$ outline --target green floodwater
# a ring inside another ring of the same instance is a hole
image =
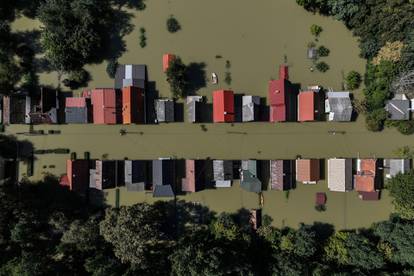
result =
[[[237,93],[244,93],[266,97],[268,79],[277,78],[278,66],[287,59],[291,81],[305,86],[315,84],[341,91],[343,74],[352,70],[364,72],[365,61],[359,58],[357,39],[338,21],[306,12],[292,0],[264,0],[255,2],[240,0],[187,1],[183,0],[168,1],[147,1],[147,8],[143,11],[130,11],[135,28],[125,39],[127,50],[120,58],[120,63],[147,64],[149,81],[154,81],[161,96],[170,96],[169,88],[162,70],[162,54],[171,53],[181,56],[185,63],[205,63],[206,78],[214,71],[223,81],[226,59],[231,62],[232,85],[228,86],[221,80],[217,86],[208,82],[197,92],[211,100],[211,92],[218,88],[231,88]],[[297,156],[318,158],[339,157],[391,157],[396,148],[406,145],[414,146],[413,138],[388,129],[381,133],[373,133],[366,131],[362,117],[357,122],[345,123],[288,123],[205,124],[204,131],[200,124],[178,123],[159,125],[108,126],[84,125],[37,126],[34,129],[59,129],[63,133],[59,135],[29,136],[18,135],[19,139],[31,141],[36,149],[58,148],[68,148],[82,158],[84,151],[91,152],[91,158],[100,158],[106,153],[110,159],[153,159],[161,157],[235,159],[272,159],[293,158]],[[270,191],[264,193],[264,213],[272,216],[276,225],[297,226],[299,222],[311,223],[315,221],[332,223],[338,228],[365,227],[376,221],[386,219],[392,210],[391,201],[385,190],[379,202],[361,202],[355,193],[328,193],[327,212],[319,213],[314,210],[315,192],[328,190],[326,183],[322,181],[315,185],[308,186],[300,185],[290,193],[287,200],[283,192]],[[241,208],[257,208],[259,203],[258,195],[241,191],[237,184],[230,189],[208,190],[182,197],[186,200],[201,203],[216,211],[235,211]],[[310,72],[311,61],[306,58],[307,43],[313,39],[308,30],[312,24],[322,25],[323,30],[318,43],[331,49],[330,56],[323,59],[331,66],[327,73]],[[39,179],[47,172],[59,175],[65,173],[65,161],[70,155],[36,155],[33,179]],[[114,82],[105,74],[106,63],[86,66],[92,77],[89,88],[111,86]],[[126,205],[144,201],[153,202],[151,194],[126,192],[122,187],[120,193],[120,203]],[[13,23],[14,30],[28,30],[39,28],[38,22],[22,18]],[[167,33],[166,20],[172,13],[182,25],[182,30],[175,34]],[[42,84],[56,85],[57,76],[53,73],[39,75]],[[147,36],[147,48],[139,48],[139,27],[145,27]],[[29,126],[15,125],[7,128],[7,133],[14,134],[29,131]],[[106,198],[108,204],[115,205],[115,190],[108,190]],[[123,136],[118,135],[121,128],[127,129],[128,134]],[[20,173],[25,174],[25,165],[21,164]],[[333,130],[345,133],[333,135],[329,132]],[[355,91],[355,97],[360,97],[361,91]],[[215,55],[222,55],[220,60]]]

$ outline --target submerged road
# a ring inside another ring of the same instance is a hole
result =
[[[151,159],[161,157],[193,158],[240,159],[262,159],[295,158],[299,155],[305,158],[352,157],[390,157],[395,156],[395,149],[404,146],[414,146],[413,136],[403,136],[393,129],[387,129],[380,133],[367,132],[362,122],[340,123],[319,122],[317,123],[282,123],[278,124],[262,123],[228,124],[200,124],[178,123],[154,125],[115,125],[111,126],[103,125],[45,125],[35,126],[34,129],[47,131],[51,129],[60,130],[62,134],[52,135],[30,136],[16,133],[28,132],[30,127],[23,125],[8,126],[5,133],[15,135],[21,140],[30,140],[36,149],[67,148],[82,155],[86,151],[90,152],[92,158],[99,158],[106,153],[110,158]],[[124,131],[124,135],[119,134]]]

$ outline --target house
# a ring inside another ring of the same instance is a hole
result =
[[[270,185],[272,190],[288,190],[293,188],[294,178],[293,172],[292,172],[294,167],[293,160],[270,160]]]
[[[223,188],[230,187],[232,186],[233,174],[233,162],[230,160],[213,160],[213,175],[216,189],[217,188]]]
[[[173,160],[167,159],[161,159],[157,160],[152,160],[152,179],[153,197],[174,197],[175,193],[173,188],[175,185],[175,172],[174,168],[175,164]]]
[[[182,189],[180,189],[184,192],[197,192],[203,189],[203,187],[205,183],[203,183],[204,179],[203,180],[204,161],[202,160],[187,160],[185,161],[186,173],[186,177],[182,179]]]
[[[200,121],[200,111],[199,111],[203,102],[203,97],[201,96],[187,96],[186,100],[187,110],[188,122],[194,123]]]
[[[386,103],[385,110],[388,112],[389,116],[389,120],[409,120],[410,118],[410,100],[403,94],[397,94],[393,99],[386,101]]]
[[[304,184],[316,184],[320,179],[320,160],[318,159],[300,159],[296,160],[296,179],[298,182],[302,182]]]
[[[279,69],[279,80],[270,80],[268,87],[268,94],[270,109],[270,114],[269,118],[270,122],[274,122],[297,121],[297,92],[295,88],[292,84],[288,79],[288,67],[285,65],[281,65]]]
[[[313,91],[304,91],[299,93],[298,98],[298,121],[303,122],[309,121],[313,121],[317,120],[319,112],[319,94]]]
[[[349,92],[328,92],[327,97],[325,101],[325,111],[328,115],[328,120],[331,121],[342,122],[351,121],[352,117],[353,109],[351,101]]]
[[[243,96],[242,99],[242,121],[245,122],[257,121],[259,116],[260,101],[260,97],[258,96]]]
[[[124,170],[125,170],[124,174],[125,180],[124,180],[127,191],[134,191],[132,192],[141,191],[145,191],[146,183],[147,179],[146,176],[147,166],[146,161],[142,160],[125,160],[124,163]]]
[[[409,171],[411,167],[411,163],[409,159],[384,159],[384,169],[385,177],[389,179],[395,176],[399,173],[403,174],[408,172]]]
[[[174,101],[170,99],[157,99],[156,101],[155,99],[155,104],[156,112],[157,122],[174,122]]]
[[[213,92],[213,121],[216,122],[234,122],[235,117],[234,98],[234,92],[229,90],[218,90]]]
[[[118,65],[115,76],[115,86],[114,84],[115,89],[121,89],[125,87],[131,86],[140,88],[145,90],[146,86],[146,66],[144,65],[132,65],[128,64],[130,65]]]
[[[377,172],[378,168],[378,163],[377,159],[357,159],[357,170],[354,176],[354,182],[355,190],[359,192],[375,192],[378,187],[379,176]]]
[[[33,110],[30,113],[30,119],[32,124],[53,124],[58,123],[58,110],[59,106],[58,95],[58,91],[53,89],[48,89],[41,86],[40,93],[40,100],[33,106]]]
[[[95,89],[91,91],[91,100],[93,111],[93,118],[94,124],[117,124],[118,111],[117,102],[117,97],[115,89],[109,88],[103,88],[101,89]]]
[[[174,60],[175,60],[176,56],[172,54],[164,54],[163,57],[163,72],[166,72],[169,67],[170,62]]]
[[[258,174],[258,161],[256,160],[242,160],[241,166],[242,165],[240,176],[241,176],[241,182],[240,184],[241,188],[249,192],[261,193],[262,189],[262,183],[260,179],[259,181]]]
[[[328,159],[328,188],[330,191],[343,192],[350,191],[353,189],[352,184],[352,159]]]
[[[3,119],[3,124],[27,124],[31,123],[30,117],[31,109],[31,99],[29,96],[23,95],[17,95],[3,96],[3,109],[2,113]]]
[[[89,109],[90,103],[90,99],[89,99],[82,97],[69,97],[65,99],[65,122],[69,124],[84,124],[89,122],[90,120],[90,113]]]
[[[144,91],[142,88],[130,86],[122,87],[122,120],[123,124],[142,123],[144,122]]]
[[[70,190],[79,194],[86,197],[89,187],[89,169],[91,161],[87,160],[81,160],[67,160],[66,165],[66,173],[68,185]]]
[[[117,184],[118,177],[117,179],[118,171],[120,174],[121,170],[118,170],[118,162],[114,160],[97,160],[95,166],[96,164],[95,174],[94,179],[95,177],[95,184],[94,188],[100,190],[108,189],[117,187],[118,182]]]

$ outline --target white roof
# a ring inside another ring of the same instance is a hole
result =
[[[352,159],[328,159],[328,188],[332,191],[343,192],[352,190]]]

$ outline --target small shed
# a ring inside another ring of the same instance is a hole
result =
[[[326,203],[327,198],[325,193],[323,192],[317,192],[316,195],[315,200],[315,204],[318,205],[325,205]]]
[[[157,99],[156,101],[155,99],[155,104],[156,112],[157,122],[174,122],[174,101],[170,99]]]
[[[171,62],[171,61],[175,60],[176,56],[172,54],[164,54],[163,57],[163,70],[165,73],[168,69]]]

